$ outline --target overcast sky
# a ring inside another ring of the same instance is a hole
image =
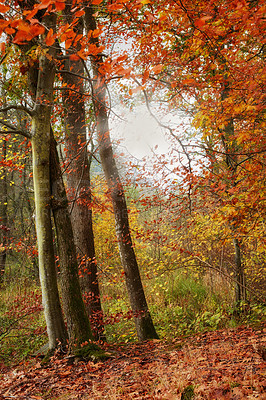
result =
[[[144,105],[142,106],[137,106],[132,113],[128,110],[125,110],[119,113],[123,119],[113,118],[111,120],[111,135],[114,140],[121,139],[120,145],[126,149],[130,154],[136,158],[141,159],[146,156],[150,156],[156,145],[158,146],[155,152],[165,153],[168,149],[168,145],[163,130],[149,113]]]

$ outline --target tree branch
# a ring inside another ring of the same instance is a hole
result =
[[[5,107],[4,107],[0,109],[0,113],[2,113],[6,112],[10,110],[18,110],[23,111],[32,117],[34,113],[33,111],[29,109],[25,106],[21,105],[10,105]]]
[[[20,128],[11,124],[0,118],[0,124],[5,127],[8,128],[8,131],[1,130],[1,133],[4,134],[11,133],[15,134],[19,134],[29,139],[31,139],[31,137],[30,133],[26,130]]]

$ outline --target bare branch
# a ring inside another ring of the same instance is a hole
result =
[[[4,120],[0,118],[0,124],[8,129],[7,131],[5,130],[1,130],[1,133],[4,134],[12,133],[15,134],[19,134],[29,139],[31,139],[31,135],[30,135],[29,131],[23,129],[12,124],[11,124]]]
[[[0,113],[4,113],[10,110],[18,110],[23,111],[32,117],[34,114],[34,112],[26,107],[27,106],[19,105],[11,105],[4,107],[0,109]]]
[[[58,70],[57,72],[61,74],[67,74],[78,77],[87,81],[91,82],[95,81],[94,79],[87,77],[83,75],[79,74],[66,70]]]

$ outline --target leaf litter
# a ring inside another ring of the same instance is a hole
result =
[[[266,346],[266,326],[258,330],[247,327],[242,327],[232,330],[222,330],[209,332],[187,338],[180,338],[170,341],[156,340],[140,343],[104,345],[105,350],[111,354],[110,358],[103,362],[94,363],[89,361],[70,362],[70,358],[54,359],[45,367],[41,365],[40,360],[36,357],[9,369],[0,365],[0,400],[22,399],[29,400],[68,400],[72,399],[119,400],[159,400],[208,399],[212,400],[221,399],[241,400],[266,399],[266,391],[265,360],[259,349]]]

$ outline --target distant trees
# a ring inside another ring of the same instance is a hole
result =
[[[184,163],[182,176],[179,172],[179,180],[183,179],[183,186],[187,188],[189,197],[196,199],[199,192],[203,190],[205,194],[200,204],[201,210],[209,210],[216,219],[230,228],[235,258],[236,300],[238,304],[246,299],[244,270],[243,249],[255,225],[262,229],[264,189],[260,190],[255,194],[254,189],[261,182],[265,182],[265,140],[261,137],[266,125],[263,121],[264,107],[262,88],[263,55],[266,51],[263,42],[263,21],[264,5],[262,1],[251,2],[243,1],[236,3],[225,0],[219,4],[203,1],[196,3],[188,1],[163,1],[157,4],[138,6],[130,4],[130,13],[135,27],[134,34],[138,39],[138,50],[134,62],[142,71],[142,75],[138,78],[141,85],[140,90],[146,89],[146,101],[149,102],[149,93],[153,94],[156,89],[165,93],[164,99],[168,102],[169,108],[180,108],[192,116],[195,131],[190,134],[177,133],[170,127],[168,131]],[[115,18],[126,25],[129,19],[117,13]],[[215,213],[213,209],[215,203],[217,209]],[[145,25],[145,31],[139,28]],[[194,203],[197,210],[197,200]]]

